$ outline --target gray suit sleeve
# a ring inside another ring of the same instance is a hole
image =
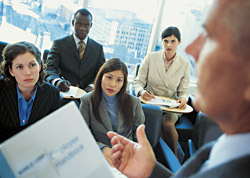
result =
[[[136,103],[135,106],[135,121],[133,127],[133,140],[136,141],[137,141],[136,134],[136,130],[139,125],[144,124],[145,120],[144,112],[143,112],[140,100],[137,98],[134,99],[136,100],[132,100]]]

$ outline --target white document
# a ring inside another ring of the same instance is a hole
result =
[[[63,96],[64,97],[75,97],[77,93],[78,89],[78,87],[72,86],[71,85],[69,91],[65,92],[60,92]]]
[[[167,106],[168,108],[172,108],[179,107],[180,103],[176,103],[176,100],[172,100],[168,99],[155,96],[155,98],[150,100],[151,101],[147,101],[147,104],[149,104],[161,106]]]
[[[113,178],[115,172],[119,178],[118,172],[111,169],[101,152],[96,142],[74,102],[71,102],[17,134],[4,142],[0,146],[0,177],[3,178],[81,178]]]

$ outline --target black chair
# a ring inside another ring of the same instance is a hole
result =
[[[160,162],[165,166],[171,170],[172,172],[176,172],[181,166],[181,165],[176,157],[170,148],[160,137],[161,128],[162,122],[162,117],[163,113],[161,108],[158,106],[150,105],[146,104],[142,104],[142,108],[145,116],[145,127],[146,125],[145,131],[148,139],[153,149],[157,159]]]
[[[223,133],[220,128],[214,121],[207,117],[204,113],[200,112],[199,112],[197,116],[193,133],[192,138],[188,140],[188,144],[189,152],[190,156],[194,156],[193,155],[197,149],[198,149],[203,145],[211,141],[215,140]]]

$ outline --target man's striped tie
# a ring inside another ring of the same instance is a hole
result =
[[[84,47],[84,43],[85,42],[81,41],[79,43],[78,53],[79,52],[80,59],[82,59],[84,54],[85,48],[84,50],[85,45]]]

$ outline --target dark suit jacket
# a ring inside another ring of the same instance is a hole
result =
[[[55,40],[51,49],[48,55],[46,73],[47,71],[46,79],[49,83],[52,79],[59,78],[59,76],[63,76],[67,80],[74,86],[78,86],[83,89],[93,82],[97,73],[102,65],[105,61],[103,49],[102,45],[99,44],[90,38],[88,40],[86,48],[84,54],[83,59],[80,59],[74,39],[73,34],[58,40]]]
[[[199,169],[190,175],[190,170],[194,169],[195,165],[193,165],[197,162],[199,162],[199,168],[202,164],[203,163],[200,163],[201,159],[199,157],[199,153],[200,153],[205,149],[209,148],[208,154],[207,157],[208,158],[209,155],[213,144],[209,143],[205,145],[199,150],[199,151],[180,168],[180,170],[171,176],[172,173],[167,169],[165,167],[158,163],[157,164],[150,177],[151,178],[160,178],[158,177],[165,178],[169,177],[174,178],[182,178],[186,177],[193,178],[224,178],[229,177],[236,178],[234,177],[246,178],[250,176],[250,155],[247,155],[237,159],[235,159],[231,161],[224,164],[219,165],[210,169],[205,170],[199,172]],[[204,163],[207,159],[204,159],[203,161]]]
[[[27,127],[49,114],[55,110],[60,107],[59,90],[55,87],[48,83],[38,84],[37,92],[36,95],[28,122],[25,126],[20,126],[19,114],[18,109],[17,92],[16,85],[7,86],[3,80],[0,80],[0,143],[22,130]]]
[[[113,131],[108,112],[105,100],[103,96],[101,102],[100,101],[99,111],[102,122],[102,123],[98,122],[93,113],[92,100],[91,102],[92,92],[85,94],[81,99],[80,111],[82,114],[93,135],[101,149],[103,146],[107,146],[111,147],[110,140],[107,135],[108,130],[109,131]],[[134,115],[133,122],[133,128],[131,129],[127,129],[124,125],[124,121],[127,121],[124,117],[121,112],[118,112],[118,124],[117,133],[131,140],[137,141],[136,140],[136,130],[139,125],[144,123],[145,119],[140,100],[136,97],[129,95],[129,97],[131,101],[132,106]]]

